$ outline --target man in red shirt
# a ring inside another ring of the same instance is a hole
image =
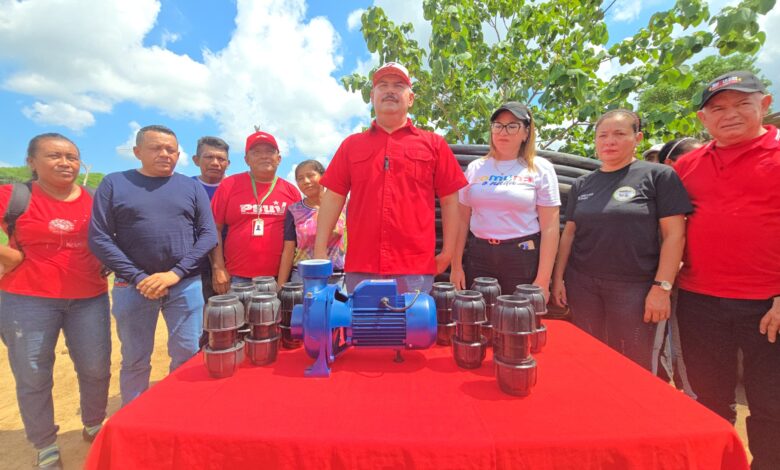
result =
[[[285,214],[287,207],[301,199],[298,189],[290,183],[278,177],[276,173],[281,157],[275,137],[265,132],[258,131],[247,137],[245,161],[249,167],[248,172],[231,176],[223,180],[212,199],[212,209],[217,227],[219,243],[212,253],[213,285],[217,293],[226,293],[232,282],[247,281],[256,276],[277,276],[281,260]],[[227,235],[223,240],[221,235],[227,226]]]
[[[320,183],[327,188],[321,202],[314,253],[315,258],[327,259],[326,243],[350,192],[347,214],[348,242],[345,265],[347,290],[351,292],[358,283],[365,279],[395,279],[401,292],[419,290],[426,292],[430,290],[434,275],[445,270],[449,264],[454,250],[458,216],[457,191],[468,183],[453,154],[442,137],[416,128],[406,114],[414,101],[411,81],[406,67],[390,61],[374,72],[371,99],[376,118],[368,130],[350,136],[342,142]],[[435,257],[435,197],[440,199],[443,230],[443,250]]]
[[[780,469],[780,344],[777,340],[780,323],[780,136],[775,126],[762,126],[762,117],[766,114],[772,99],[760,81],[750,72],[731,72],[714,79],[704,91],[698,117],[712,137],[713,141],[679,159],[674,166],[689,194],[694,210],[687,221],[687,242],[683,268],[678,276],[679,290],[677,310],[683,354],[692,388],[700,402],[731,422],[735,421],[735,389],[737,382],[737,350],[742,349],[744,358],[744,384],[750,411],[747,423],[749,445],[753,458],[752,469]]]

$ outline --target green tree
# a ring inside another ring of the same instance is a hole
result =
[[[668,104],[672,103],[700,101],[701,87],[680,87],[675,83],[655,84],[655,85],[643,87],[639,93],[638,108],[640,115],[651,119],[657,114],[662,113]],[[720,75],[733,70],[750,70],[762,79],[768,87],[771,83],[761,72],[755,64],[756,60],[755,56],[742,53],[736,53],[728,56],[711,55],[706,57],[692,65],[693,84],[705,83]],[[672,132],[665,132],[663,125],[653,129],[652,136],[660,141],[667,141],[680,136]],[[693,135],[703,137],[703,128]]]
[[[604,17],[609,8],[594,0],[557,0],[553,2],[534,2],[523,0],[423,0],[424,14],[432,29],[431,42],[424,47],[411,38],[412,24],[395,25],[378,7],[369,8],[362,16],[362,31],[369,51],[378,54],[380,62],[395,60],[405,64],[416,81],[414,114],[417,125],[443,131],[450,142],[486,143],[488,135],[487,116],[501,102],[512,99],[531,104],[539,129],[539,148],[560,146],[561,150],[584,155],[590,154],[593,122],[606,108],[631,107],[630,99],[642,86],[660,84],[687,89],[693,86],[694,74],[686,62],[706,48],[715,48],[722,56],[737,52],[754,54],[764,42],[765,34],[759,30],[757,19],[773,7],[776,0],[745,0],[712,16],[703,0],[679,0],[671,9],[653,14],[647,25],[628,38],[607,48],[609,37]],[[689,99],[668,104],[648,116],[648,131],[690,134],[695,128],[695,100]],[[347,90],[360,91],[368,103],[371,77],[354,74],[341,78]],[[604,63],[613,59],[628,68],[605,81],[597,73]],[[674,27],[683,33],[672,38]]]

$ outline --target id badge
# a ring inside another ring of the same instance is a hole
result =
[[[535,250],[535,244],[533,240],[527,240],[529,241],[522,242],[518,244],[519,248],[522,250],[526,251]]]
[[[256,237],[260,237],[264,235],[264,220],[262,219],[255,219],[253,223],[253,230],[252,234]]]

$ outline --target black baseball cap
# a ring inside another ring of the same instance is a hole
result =
[[[505,103],[493,112],[489,121],[493,122],[501,112],[508,111],[520,120],[529,122],[529,124],[532,120],[530,112],[526,106],[518,102],[514,101],[510,101]]]
[[[727,90],[733,90],[748,93],[760,92],[766,94],[767,91],[763,83],[752,73],[748,71],[731,71],[716,78],[709,83],[702,93],[702,99],[698,109],[702,109],[711,98],[721,92]]]

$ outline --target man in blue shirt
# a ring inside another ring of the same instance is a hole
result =
[[[191,177],[199,182],[205,190],[211,201],[219,185],[225,177],[225,173],[230,163],[229,158],[229,146],[222,138],[210,136],[203,136],[197,142],[196,154],[192,158],[194,163],[200,168],[201,175]],[[202,290],[204,301],[216,294],[213,288],[212,279],[211,261],[207,258],[203,261],[201,270]],[[205,344],[205,331],[200,341],[201,345]]]
[[[163,126],[148,126],[138,130],[134,152],[141,163],[141,168],[107,175],[96,192],[89,234],[90,249],[116,276],[112,293],[114,314],[121,343],[122,359],[120,374],[120,389],[124,406],[148,388],[157,319],[161,309],[168,328],[168,352],[171,359],[170,370],[174,370],[197,352],[202,325],[203,298],[201,292],[200,263],[216,245],[216,231],[207,195],[193,179],[173,172],[179,156],[177,137],[171,130]]]
[[[222,139],[218,137],[209,136],[205,136],[200,138],[197,142],[196,154],[192,158],[193,162],[199,167],[201,175],[192,177],[204,187],[211,201],[217,188],[225,176],[225,173],[230,163],[229,158],[229,145]]]

